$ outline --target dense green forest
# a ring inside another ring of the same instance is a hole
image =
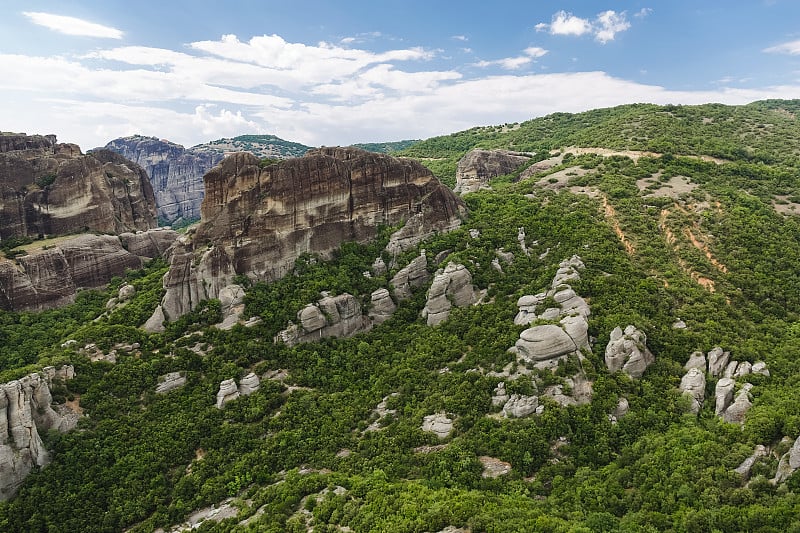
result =
[[[388,273],[363,276],[385,251],[389,228],[371,245],[344,244],[330,261],[301,257],[291,275],[270,284],[247,282],[244,317],[260,316],[259,325],[219,331],[220,302],[211,300],[155,335],[139,329],[158,303],[166,264],[160,260],[113,282],[106,291],[83,292],[72,306],[36,314],[0,312],[0,376],[5,382],[47,365],[72,362],[77,374],[62,395],[78,399],[85,414],[76,431],[43,435],[53,463],[31,474],[15,498],[0,504],[0,531],[152,531],[184,523],[195,510],[212,506],[233,508],[231,517],[203,522],[197,531],[348,531],[437,532],[449,526],[472,532],[547,531],[800,531],[800,473],[771,484],[780,457],[800,433],[800,220],[790,211],[800,199],[800,129],[794,120],[800,101],[766,101],[738,107],[633,105],[578,114],[557,114],[520,124],[481,128],[420,142],[404,150],[453,184],[457,159],[474,146],[541,152],[579,146],[653,152],[637,157],[568,154],[559,165],[524,180],[517,174],[496,178],[492,189],[464,196],[470,214],[460,229],[430,239],[399,257]],[[572,288],[589,301],[591,346],[580,365],[594,387],[590,404],[562,406],[544,398],[544,412],[523,418],[502,418],[491,393],[502,380],[511,393],[527,394],[545,385],[564,384],[573,362],[512,380],[495,374],[515,360],[509,351],[525,327],[514,325],[518,298],[546,288],[563,260],[577,254],[586,266]],[[287,346],[272,338],[322,291],[356,294],[363,302],[423,249],[432,274],[439,254],[468,266],[475,286],[488,291],[481,304],[453,310],[446,322],[430,328],[421,317],[427,286],[420,289],[384,323],[356,337]],[[771,376],[751,375],[753,405],[742,425],[723,422],[714,412],[714,378],[707,381],[705,406],[694,416],[678,389],[690,353],[720,346],[739,361],[766,361]],[[603,358],[612,329],[632,324],[644,332],[656,360],[640,380],[608,371]],[[261,390],[216,409],[215,398],[221,380],[284,370],[282,379],[262,379]],[[425,416],[444,411],[454,422],[453,434],[442,440],[420,428]],[[106,314],[105,303],[124,282],[136,286],[136,296],[123,308]],[[154,393],[159,375],[182,371],[187,385],[162,396]],[[772,452],[755,464],[749,481],[733,471],[760,443]],[[82,347],[94,342],[104,352],[137,342],[138,349],[117,349],[116,362],[91,361]],[[483,476],[483,456],[511,464],[511,472],[495,478]],[[630,403],[629,413],[618,420],[609,417],[622,397]],[[501,249],[515,255],[498,269],[491,265]],[[524,228],[530,256],[522,252],[517,229]],[[384,398],[390,413],[379,418],[374,409]]]

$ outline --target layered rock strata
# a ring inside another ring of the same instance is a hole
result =
[[[65,365],[57,370],[53,367],[45,367],[41,373],[34,373],[17,380],[0,385],[0,501],[9,499],[16,493],[25,478],[34,467],[43,467],[49,463],[50,458],[39,433],[51,430],[66,432],[76,427],[78,414],[72,413],[61,414],[53,409],[50,387],[54,380],[67,380],[75,376],[73,366]]]
[[[605,353],[605,362],[610,372],[622,371],[634,379],[641,378],[648,366],[655,362],[655,358],[646,345],[646,334],[629,324],[624,331],[618,326],[612,332]]]
[[[88,231],[117,234],[128,231],[146,230],[156,226],[155,197],[146,173],[140,166],[111,151],[101,150],[84,155],[76,144],[57,144],[55,136],[33,136],[0,133],[0,240],[23,236],[34,238]]]
[[[532,154],[502,150],[495,150],[473,149],[462,157],[457,164],[455,192],[461,195],[483,189],[490,189],[489,182],[493,178],[511,173],[516,169],[530,160]]]
[[[167,292],[162,306],[168,318],[174,320],[191,309],[202,299],[215,298],[237,273],[259,280],[274,280],[288,273],[302,254],[316,254],[327,259],[344,241],[366,242],[376,237],[379,225],[400,225],[415,216],[413,229],[395,241],[400,249],[414,246],[428,236],[458,227],[465,212],[464,203],[437,180],[428,169],[416,162],[352,148],[322,148],[310,152],[306,156],[263,167],[255,156],[245,153],[231,154],[204,176],[206,195],[202,205],[202,220],[191,240],[187,239],[173,253],[170,271],[164,283]]]
[[[0,309],[18,311],[38,311],[72,303],[78,290],[84,288],[98,288],[108,283],[112,277],[124,275],[127,269],[139,269],[148,259],[160,256],[177,234],[171,230],[155,230],[135,233],[125,233],[120,236],[86,234],[62,241],[50,248],[44,247],[12,260],[0,258]]]

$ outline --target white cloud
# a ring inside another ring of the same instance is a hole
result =
[[[625,13],[617,13],[613,10],[609,10],[598,14],[595,25],[595,36],[596,40],[604,44],[609,41],[614,40],[615,35],[620,32],[625,31],[631,27],[630,23],[626,20]]]
[[[634,14],[635,19],[636,18],[643,18],[648,16],[653,13],[653,9],[651,8],[641,8],[638,12]]]
[[[68,35],[115,39],[122,39],[124,34],[120,29],[91,22],[75,17],[39,12],[23,12],[22,14],[30,19],[34,24],[42,26],[54,31]]]
[[[546,31],[553,35],[580,36],[587,34],[592,34],[598,42],[604,44],[614,39],[616,34],[629,29],[631,25],[627,20],[625,11],[618,13],[612,10],[608,10],[598,14],[594,21],[576,16],[571,13],[561,10],[554,14],[550,23],[539,23],[535,25],[536,32]],[[640,17],[650,13],[649,8],[645,8],[635,15]]]
[[[517,70],[531,63],[536,59],[543,56],[549,52],[547,50],[539,47],[529,47],[523,50],[523,56],[512,57],[489,61],[485,60],[474,63],[473,66],[481,68],[485,68],[493,66],[498,66],[506,70]]]
[[[769,53],[779,53],[793,55],[800,55],[800,40],[795,40],[764,49],[763,51]]]
[[[451,39],[460,41],[464,42],[468,41],[468,38],[464,35],[455,35],[451,36]]]

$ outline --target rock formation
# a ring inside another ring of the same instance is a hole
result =
[[[605,353],[605,362],[611,373],[621,370],[633,378],[640,378],[648,366],[654,362],[655,358],[646,345],[646,335],[630,324],[623,330],[617,326],[612,332]]]
[[[84,234],[61,242],[51,248],[41,248],[19,257],[15,261],[0,258],[0,310],[35,311],[61,306],[73,302],[77,290],[83,288],[98,288],[108,283],[112,277],[124,275],[126,270],[142,268],[145,260],[158,256],[170,239],[174,240],[177,235],[173,230],[156,230],[120,236]],[[126,249],[125,242],[138,242],[134,253]]]
[[[762,445],[756,445],[753,454],[746,458],[734,471],[742,476],[746,481],[750,476],[750,474],[754,465],[759,459],[768,455],[767,449]]]
[[[731,378],[724,378],[719,379],[715,387],[715,414],[721,416],[729,406],[733,400],[733,395],[735,387],[735,381]]]
[[[444,413],[436,413],[436,414],[425,416],[421,428],[424,431],[434,433],[438,438],[443,439],[449,436],[452,431],[453,425],[453,421]]]
[[[146,230],[156,226],[155,198],[145,171],[136,164],[113,152],[102,150],[84,155],[75,144],[57,144],[54,136],[31,136],[2,133],[0,137],[0,240],[23,236],[34,238],[88,231],[118,234],[127,231]]]
[[[519,311],[514,320],[516,325],[526,325],[538,320],[558,321],[558,324],[544,324],[536,325],[523,331],[512,350],[526,362],[534,362],[537,368],[556,368],[559,360],[571,354],[580,355],[581,349],[589,349],[588,326],[587,318],[590,314],[590,308],[584,299],[577,295],[567,282],[580,279],[579,271],[586,267],[577,255],[561,262],[548,290],[535,295],[527,295],[520,297],[517,303]],[[554,301],[556,306],[544,308],[547,301]]]
[[[707,355],[708,365],[708,371],[711,376],[722,376],[730,360],[730,353],[722,350],[723,349],[717,346],[710,351]]]
[[[489,181],[498,176],[509,174],[530,160],[532,154],[502,150],[495,150],[473,149],[463,156],[457,165],[456,176],[456,184],[454,192],[464,194],[482,189],[489,189]]]
[[[242,378],[240,381],[238,389],[240,396],[246,396],[252,394],[260,389],[260,380],[256,374],[251,372]]]
[[[691,399],[690,413],[698,414],[703,405],[705,394],[705,374],[699,368],[693,367],[686,372],[682,379],[679,387],[682,393]]]
[[[216,406],[218,409],[222,409],[226,403],[227,403],[238,398],[240,394],[235,382],[231,377],[222,381],[220,384],[219,390],[216,396]]]
[[[781,457],[775,476],[772,481],[774,483],[780,483],[786,481],[800,466],[800,436],[794,442],[790,450]]]
[[[396,273],[390,281],[392,288],[397,299],[401,301],[406,300],[412,297],[412,290],[420,287],[427,283],[429,276],[427,269],[427,258],[423,249],[418,257],[415,258],[407,265]]]
[[[166,394],[166,393],[184,386],[186,382],[186,377],[180,372],[171,372],[158,377],[158,383],[155,389],[155,394]]]
[[[50,387],[54,379],[66,380],[74,377],[74,369],[70,366],[64,366],[57,370],[53,367],[45,367],[41,373],[34,373],[17,380],[0,385],[0,501],[8,499],[14,495],[34,466],[43,467],[49,462],[49,455],[40,437],[40,433],[53,429],[63,432],[73,429],[77,422],[77,415],[73,413],[63,415],[53,410]]]
[[[232,329],[234,325],[238,324],[242,313],[244,310],[244,303],[245,290],[239,285],[235,284],[231,284],[224,287],[219,293],[218,297],[220,301],[223,318],[222,322],[216,325],[217,329],[228,330]]]
[[[222,139],[187,149],[182,146],[162,139],[137,135],[111,140],[104,148],[120,154],[143,167],[148,175],[154,192],[159,218],[170,223],[200,219],[201,202],[204,196],[203,176],[229,153],[237,151],[248,151],[259,157],[284,158],[302,156],[309,147],[295,143],[289,143],[273,136],[246,136],[230,139]]]
[[[386,288],[381,288],[374,291],[371,295],[370,309],[368,314],[374,325],[378,325],[389,319],[397,308],[389,292]]]
[[[333,297],[324,292],[322,298],[316,304],[309,304],[297,313],[298,325],[290,324],[288,328],[278,333],[274,340],[292,346],[299,343],[317,341],[327,337],[349,337],[371,328],[371,321],[366,317],[362,315],[361,306],[357,298],[346,293]]]
[[[427,325],[433,326],[447,320],[452,307],[466,307],[475,303],[478,299],[478,293],[472,284],[472,278],[468,269],[463,265],[451,262],[443,269],[438,270],[427,293],[427,302],[422,312],[422,316],[427,319]]]
[[[509,418],[522,418],[535,413],[538,406],[538,396],[528,396],[517,394],[512,394],[503,407],[502,412],[504,417]]]
[[[311,253],[326,258],[345,241],[367,242],[376,236],[379,225],[397,225],[415,219],[413,231],[402,239],[402,246],[410,246],[435,233],[450,230],[458,226],[465,211],[464,203],[435,178],[429,170],[416,162],[350,148],[324,148],[311,151],[304,157],[285,161],[262,168],[256,156],[239,152],[226,158],[205,176],[206,196],[202,205],[202,221],[191,239],[185,239],[172,255],[171,269],[164,283],[166,294],[162,305],[167,318],[175,320],[203,299],[216,298],[220,290],[238,273],[260,280],[274,280],[286,274],[302,254]]]
[[[745,383],[735,397],[734,401],[723,411],[721,415],[724,421],[730,423],[736,423],[740,424],[744,423],[746,414],[752,406],[750,391],[752,387],[750,383]]]

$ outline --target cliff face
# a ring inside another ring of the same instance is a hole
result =
[[[52,398],[50,387],[54,379],[63,381],[74,377],[74,368],[66,365],[57,370],[53,367],[47,367],[40,373],[31,374],[23,378],[0,385],[0,501],[6,500],[13,496],[34,466],[42,467],[48,464],[50,459],[39,434],[52,429],[64,432],[73,429],[77,422],[78,414],[59,409],[57,413],[52,407]]]
[[[377,236],[378,225],[397,225],[413,219],[413,232],[407,231],[394,245],[399,251],[434,233],[447,231],[458,226],[465,209],[463,202],[437,180],[429,170],[417,162],[368,152],[354,148],[323,148],[310,151],[305,157],[288,160],[263,168],[256,157],[245,152],[230,155],[205,176],[206,195],[202,207],[202,220],[191,241],[186,241],[173,252],[171,270],[165,278],[166,294],[163,307],[172,320],[191,309],[200,299],[216,297],[218,289],[227,285],[235,274],[244,274],[259,280],[273,280],[287,274],[300,254],[309,253],[327,257],[344,241],[365,242]]]
[[[104,147],[120,154],[142,166],[147,171],[155,196],[159,218],[171,223],[199,219],[200,208],[204,193],[203,176],[223,159],[224,155],[233,151],[247,151],[259,157],[281,158],[302,156],[309,147],[267,135],[249,135],[215,141],[189,148],[153,137],[136,136],[114,139]]]
[[[109,282],[112,277],[125,275],[125,270],[141,268],[145,260],[161,256],[178,236],[173,230],[156,230],[134,233],[124,233],[119,236],[87,234],[63,241],[56,246],[35,250],[12,261],[0,257],[0,310],[35,311],[57,307],[74,302],[76,290],[83,288],[97,288]]]
[[[148,174],[154,192],[159,218],[171,222],[197,219],[200,215],[200,204],[203,198],[203,175],[223,158],[223,152],[210,150],[206,151],[187,150],[183,146],[152,137],[133,136],[114,140],[108,143],[105,148],[120,154],[142,166]]]
[[[141,167],[110,151],[100,150],[84,156],[75,144],[57,144],[54,136],[29,136],[22,134],[0,134],[0,240],[16,236],[58,235],[84,231],[115,233],[148,229],[156,226],[154,195],[146,174]]]
[[[469,152],[458,162],[456,176],[456,184],[454,191],[463,195],[467,193],[490,188],[489,182],[492,178],[511,173],[521,165],[529,161],[532,154],[500,150],[492,150],[474,149]]]

